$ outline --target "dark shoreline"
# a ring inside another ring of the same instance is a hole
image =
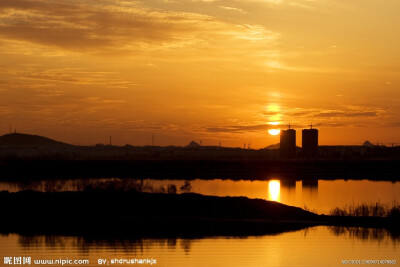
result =
[[[96,178],[128,178],[183,179],[234,179],[264,180],[275,178],[291,180],[298,179],[364,179],[390,181],[400,181],[400,172],[398,168],[400,160],[376,159],[321,160],[305,159],[270,160],[163,160],[67,160],[45,159],[9,159],[0,161],[0,180],[18,181],[53,179]]]
[[[124,192],[70,192],[44,193],[29,191],[11,193],[3,191],[0,195],[0,201],[2,210],[5,215],[0,222],[0,232],[4,234],[11,233],[20,233],[26,235],[84,235],[96,237],[170,237],[241,236],[275,234],[303,229],[308,227],[321,225],[332,226],[385,228],[394,236],[400,236],[398,226],[400,222],[399,218],[360,217],[345,217],[318,215],[301,209],[274,202],[257,199],[250,199],[243,197],[217,197],[194,194],[159,194]]]

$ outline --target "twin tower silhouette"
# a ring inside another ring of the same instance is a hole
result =
[[[300,155],[304,157],[318,157],[318,130],[312,128],[312,125],[310,125],[310,129],[302,129],[302,146],[301,150]],[[291,129],[289,124],[289,129],[285,130],[281,130],[280,135],[280,153],[282,157],[289,158],[296,157],[297,153],[296,142],[296,129]]]

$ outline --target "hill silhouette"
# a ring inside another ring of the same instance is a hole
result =
[[[26,147],[64,147],[71,146],[71,145],[61,142],[48,138],[42,136],[26,134],[18,133],[10,133],[12,134],[8,134],[1,136],[0,137],[0,146],[5,147],[21,148]]]
[[[275,143],[277,144],[272,144],[264,148],[265,149],[279,149],[280,147],[280,143]]]
[[[366,140],[363,144],[364,147],[375,147],[375,145],[373,145],[370,141]]]
[[[200,144],[196,143],[198,142],[192,141],[185,147],[190,148],[199,148],[200,146]]]

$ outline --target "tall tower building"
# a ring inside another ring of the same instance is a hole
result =
[[[292,129],[290,129],[290,125],[289,124],[289,129],[285,130],[281,130],[280,135],[280,153],[282,157],[295,157],[296,155],[296,130]]]
[[[312,124],[310,129],[303,129],[302,132],[302,155],[308,157],[314,157],[318,156],[318,130],[312,128]]]

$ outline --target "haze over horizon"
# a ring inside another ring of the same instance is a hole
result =
[[[268,134],[267,129],[284,128],[289,123],[298,130],[296,144],[301,145],[301,130],[311,123],[320,131],[319,145],[360,145],[366,140],[383,143],[400,143],[400,30],[400,2],[393,0],[338,1],[334,0],[161,0],[134,1],[102,0],[93,1],[2,0],[0,6],[0,113],[1,135],[9,132],[9,124],[19,132],[40,135],[71,144],[86,145],[108,142],[109,135],[113,136],[113,144],[149,145],[154,134],[156,145],[186,145],[192,140],[202,140],[204,145],[242,146],[251,142],[252,149],[279,143],[279,137]]]

